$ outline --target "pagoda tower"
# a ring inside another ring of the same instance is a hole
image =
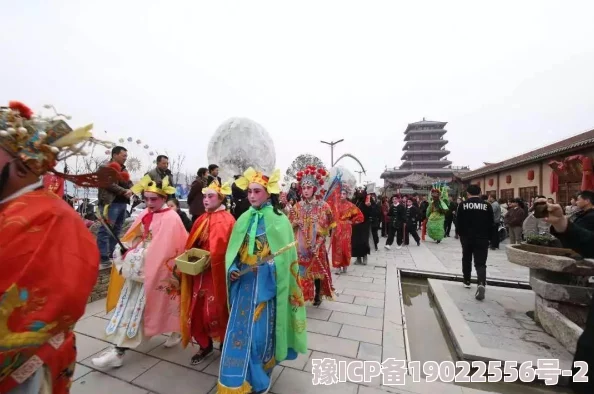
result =
[[[399,170],[410,170],[411,173],[435,173],[431,170],[445,169],[443,168],[453,163],[443,158],[451,152],[445,149],[448,141],[443,138],[448,131],[444,129],[447,122],[429,121],[423,119],[422,121],[409,124],[405,131],[403,154],[401,158],[403,162]]]

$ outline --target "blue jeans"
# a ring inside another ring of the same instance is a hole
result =
[[[107,219],[114,233],[118,238],[126,216],[127,204],[123,203],[113,203],[109,205],[106,219]],[[108,262],[112,255],[117,244],[117,240],[113,238],[103,226],[101,226],[97,235],[97,242],[101,257],[101,262]],[[103,214],[104,206],[100,205],[99,208],[101,214]]]

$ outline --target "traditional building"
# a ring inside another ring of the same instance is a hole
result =
[[[594,129],[590,131],[571,137],[498,163],[489,164],[476,170],[467,172],[460,177],[465,184],[478,184],[485,194],[491,194],[504,199],[519,197],[527,201],[538,194],[553,198],[557,202],[563,205],[567,205],[572,197],[576,195],[580,190],[594,189],[594,181],[592,173],[592,159],[594,155]]]
[[[432,121],[427,121],[424,117],[422,121],[409,124],[405,131],[403,154],[401,158],[403,162],[399,168],[390,170],[386,169],[381,176],[387,189],[398,190],[402,193],[430,188],[431,184],[438,181],[449,182],[461,173],[469,171],[469,167],[451,167],[452,162],[445,157],[451,152],[446,149],[448,141],[444,138],[447,131],[445,127],[448,122]]]

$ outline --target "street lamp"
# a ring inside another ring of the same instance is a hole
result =
[[[321,143],[329,145],[331,148],[331,167],[334,167],[334,159],[333,150],[335,145],[339,143],[344,141],[344,139],[339,139],[341,140],[328,142],[324,141],[320,141]]]
[[[354,171],[359,174],[359,184],[361,184],[361,174],[365,172],[361,170],[359,171]]]

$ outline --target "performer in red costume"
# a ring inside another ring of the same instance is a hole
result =
[[[80,152],[80,143],[99,142],[91,138],[91,125],[73,131],[64,120],[33,118],[31,110],[21,103],[11,102],[8,107],[0,107],[0,260],[1,264],[0,287],[0,393],[23,392],[50,392],[56,394],[68,394],[76,358],[75,340],[73,332],[74,325],[84,313],[88,297],[97,279],[99,255],[94,238],[75,211],[57,195],[44,189],[42,176],[50,171],[81,186],[94,187],[104,186],[118,176],[111,170],[101,171],[107,179],[98,174],[74,176],[57,173],[54,169],[57,161]]]
[[[322,198],[324,194],[323,187],[327,173],[325,169],[309,166],[303,170],[297,173],[297,179],[300,185],[300,191],[303,199],[291,208],[289,218],[295,230],[295,237],[298,243],[299,271],[301,284],[305,301],[313,301],[314,306],[320,305],[323,297],[334,301],[334,291],[325,242],[331,231],[336,226],[330,206]]]
[[[221,343],[225,336],[229,316],[228,312],[225,255],[235,221],[234,217],[227,211],[223,203],[227,195],[232,193],[231,187],[227,184],[220,186],[216,180],[202,190],[205,213],[200,216],[194,224],[186,245],[186,249],[197,248],[210,251],[210,267],[196,276],[182,274],[181,310],[182,338],[182,343],[184,347],[194,338],[200,347],[199,352],[192,357],[191,364],[195,365],[201,362],[213,352],[213,341]]]

